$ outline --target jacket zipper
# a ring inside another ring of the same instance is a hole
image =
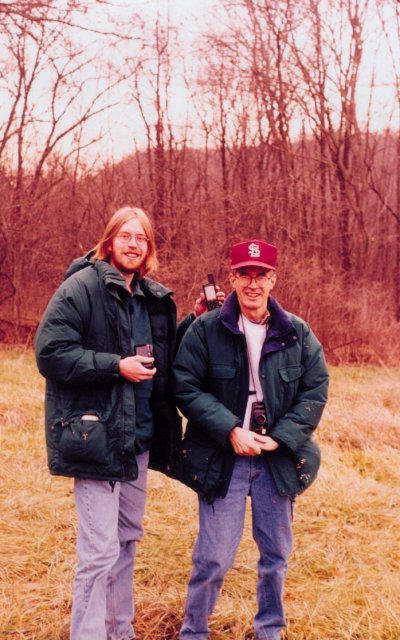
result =
[[[125,478],[126,474],[124,456],[125,458],[125,424],[124,401],[124,382],[122,382],[121,387],[120,404],[121,426],[120,446],[121,446],[122,472],[122,478]],[[121,327],[120,310],[119,311],[118,301],[116,301],[117,317],[117,325],[118,339],[119,351],[122,359]]]
[[[236,380],[235,397],[236,401],[233,407],[232,413],[237,415],[240,408],[241,388],[241,373],[243,369],[243,356],[245,352],[243,348],[245,338],[240,335],[240,340],[238,352],[239,360],[239,366],[237,372]]]

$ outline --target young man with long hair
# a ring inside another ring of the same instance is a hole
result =
[[[134,613],[133,598],[133,572],[136,544],[143,536],[142,521],[145,505],[147,469],[149,465],[173,476],[177,464],[181,434],[181,424],[171,390],[171,367],[175,349],[176,309],[169,289],[146,276],[158,267],[153,227],[146,213],[139,208],[123,207],[112,216],[95,248],[85,257],[73,262],[64,281],[50,301],[38,329],[35,343],[38,368],[46,379],[46,436],[49,469],[52,474],[73,477],[78,521],[78,563],[75,576],[70,640],[127,640],[135,637],[132,621]],[[203,297],[196,301],[197,315],[206,310]]]

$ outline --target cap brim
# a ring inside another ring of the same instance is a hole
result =
[[[246,260],[246,261],[233,264],[231,264],[231,269],[235,269],[243,267],[251,266],[255,266],[257,267],[270,269],[275,271],[277,267],[268,264],[266,263],[261,263],[260,261],[256,261]]]

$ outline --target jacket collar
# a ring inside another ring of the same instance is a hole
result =
[[[65,274],[64,279],[68,278],[72,275],[88,267],[95,268],[98,273],[100,278],[104,281],[105,285],[114,284],[126,288],[126,282],[123,276],[107,262],[103,260],[93,260],[92,257],[95,251],[91,251],[86,254],[72,261]]]
[[[64,281],[72,275],[84,269],[89,266],[95,264],[91,261],[91,257],[94,252],[90,251],[85,255],[73,260],[66,271],[64,277]]]
[[[125,278],[113,267],[107,261],[101,260],[92,261],[93,250],[85,255],[72,261],[66,272],[64,279],[66,279],[70,276],[87,267],[94,267],[103,281],[106,287],[110,287],[115,290],[114,288],[127,290]],[[141,289],[145,295],[150,294],[158,298],[162,298],[166,296],[171,296],[173,292],[159,283],[149,278],[142,278],[140,282]]]
[[[239,330],[238,322],[240,310],[236,292],[232,291],[226,298],[222,307],[220,311],[220,320],[232,333],[239,334],[243,333]]]
[[[118,289],[118,296],[120,291],[121,286],[125,292],[129,293],[127,288],[125,279],[119,272],[106,262],[98,260],[96,264],[104,280],[106,287],[110,287],[110,291]],[[152,296],[158,299],[161,299],[167,297],[171,297],[173,292],[169,289],[161,284],[149,278],[146,277],[139,280],[140,288],[146,298],[147,297]]]
[[[173,291],[158,282],[146,277],[141,279],[140,283],[142,289],[145,294],[149,293],[158,298],[162,298],[168,296],[172,296]]]
[[[268,310],[270,314],[269,324],[265,343],[263,349],[263,353],[282,350],[295,344],[298,339],[297,333],[294,325],[288,314],[278,302],[271,296],[268,297]],[[242,334],[238,324],[240,309],[236,291],[232,291],[227,297],[220,311],[220,320],[228,330],[235,334]]]

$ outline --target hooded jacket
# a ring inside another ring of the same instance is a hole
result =
[[[229,439],[230,430],[242,424],[247,403],[249,384],[249,371],[245,338],[238,325],[240,309],[235,291],[226,298],[223,308],[204,314],[192,324],[183,338],[174,364],[175,388],[178,406],[188,419],[183,449],[183,481],[210,501],[225,495],[228,489],[235,455]],[[328,373],[321,345],[307,324],[303,320],[284,310],[271,295],[268,301],[270,321],[260,360],[259,375],[266,407],[270,436],[280,444],[277,450],[264,453],[279,493],[293,498],[306,489],[315,478],[320,464],[320,451],[312,436],[327,400]]]
[[[73,262],[64,281],[52,298],[39,325],[35,339],[36,358],[39,370],[46,379],[45,414],[46,439],[49,469],[51,474],[114,481],[129,481],[137,478],[137,470],[135,451],[135,399],[132,383],[119,375],[119,360],[131,354],[130,298],[125,279],[108,263],[100,260],[92,262],[86,257]],[[154,435],[150,455],[150,466],[173,476],[176,472],[181,435],[181,421],[176,409],[171,389],[171,369],[175,346],[176,324],[176,307],[171,297],[172,292],[148,277],[140,281],[145,296],[151,328],[155,361],[157,367],[150,404],[152,409]]]

